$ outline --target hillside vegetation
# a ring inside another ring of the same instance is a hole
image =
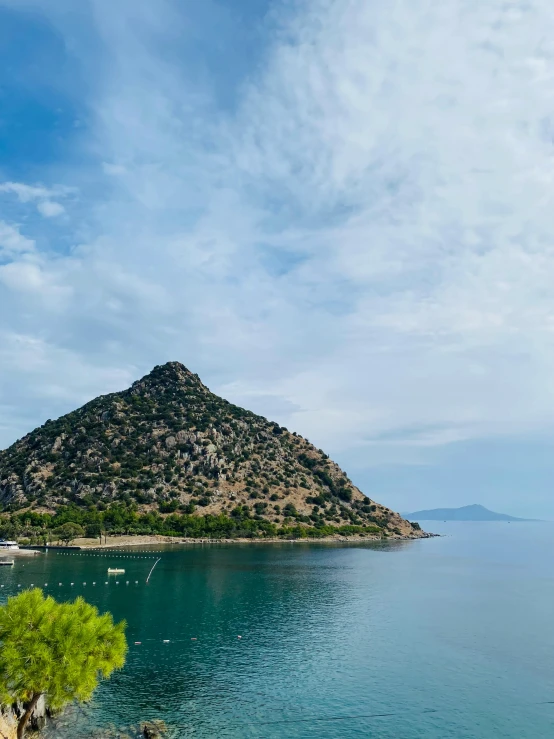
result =
[[[102,530],[117,533],[158,533],[194,536],[224,536],[327,535],[336,531],[391,536],[422,536],[418,527],[363,494],[328,456],[299,435],[210,393],[198,377],[179,363],[173,362],[158,367],[124,391],[99,397],[75,411],[34,430],[0,454],[0,533],[46,537],[48,530],[69,521],[85,526],[89,534],[97,535]]]

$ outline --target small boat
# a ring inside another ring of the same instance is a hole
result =
[[[19,550],[19,546],[17,542],[3,539],[0,539],[0,550]]]
[[[14,565],[14,561],[12,558],[11,560],[5,559],[0,559],[0,566],[4,565],[7,566],[12,566]]]
[[[115,568],[108,568],[107,572],[109,573],[107,574],[123,574],[125,573],[125,569]]]

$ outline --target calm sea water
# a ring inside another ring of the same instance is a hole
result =
[[[70,715],[71,725],[55,729],[58,739],[76,739],[93,736],[91,727],[124,726],[146,719],[163,718],[172,729],[171,737],[326,739],[363,737],[444,739],[539,738],[554,735],[554,523],[432,523],[426,527],[446,536],[430,540],[382,545],[301,544],[205,546],[165,549],[158,555],[146,550],[99,556],[50,554],[0,569],[0,598],[32,584],[44,586],[61,600],[81,593],[97,606],[127,620],[130,649],[126,668],[99,689],[91,708]],[[107,566],[125,567],[125,575],[107,579]],[[145,581],[155,556],[162,557],[146,586]]]

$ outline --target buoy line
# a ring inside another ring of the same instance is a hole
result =
[[[196,637],[192,637],[168,639],[161,639],[158,637],[146,637],[139,641],[133,641],[134,645],[141,645],[146,642],[153,643],[151,642],[160,643],[186,643],[192,641],[201,641],[203,638]],[[238,640],[243,638],[237,635],[236,637],[230,636],[229,637],[223,636],[216,637],[218,641]],[[208,637],[207,637],[204,643],[208,644],[209,643],[214,641]]]
[[[115,552],[107,551],[106,553],[96,554],[90,554],[87,552],[64,552],[56,551],[54,553],[60,556],[71,556],[78,557],[82,556],[95,557],[116,557],[130,559],[138,559],[151,560],[156,558],[153,556],[129,555],[120,554],[119,552]]]
[[[40,587],[47,588],[56,587],[53,585],[49,585],[47,582],[42,585],[38,583],[36,584],[32,583],[27,586],[22,584],[17,584],[16,588],[22,588],[20,587],[29,588]],[[85,582],[79,583],[71,582],[66,586],[77,586],[94,587],[98,584],[95,580],[89,583]],[[140,581],[125,581],[125,585],[138,585]],[[115,584],[119,585],[121,581],[106,581],[104,584],[106,585]],[[0,589],[7,588],[9,591],[10,585],[0,584]],[[60,582],[57,585],[57,587],[64,587],[64,583]]]

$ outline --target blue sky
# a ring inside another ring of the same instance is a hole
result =
[[[199,374],[213,391],[302,433],[333,456],[368,494],[399,510],[478,502],[512,514],[554,518],[554,187],[554,18],[549,0],[454,0],[448,3],[372,0],[205,0],[119,0],[0,0],[0,446],[6,446],[46,419],[66,412],[99,394],[123,388],[161,362],[177,359]]]

